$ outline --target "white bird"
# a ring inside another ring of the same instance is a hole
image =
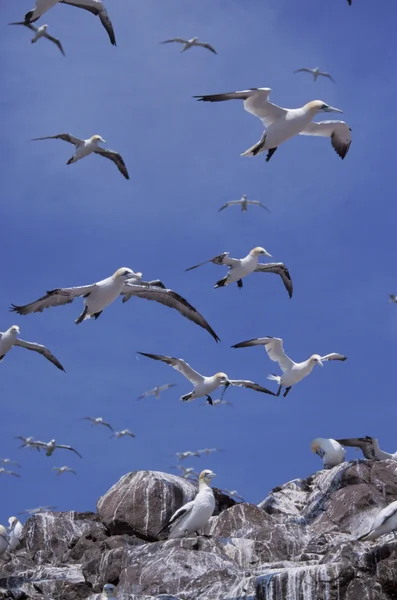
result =
[[[311,443],[311,450],[318,455],[323,459],[323,463],[324,469],[330,469],[344,462],[346,452],[339,442],[333,439],[321,438],[315,438]]]
[[[47,443],[39,441],[35,441],[34,444],[39,447],[46,449],[46,456],[51,456],[55,450],[56,449],[66,449],[72,451],[76,454],[81,458],[82,458],[81,454],[72,447],[67,445],[63,445],[57,444],[55,439],[52,439]]]
[[[134,438],[135,436],[134,434],[127,429],[123,430],[114,432],[114,433],[111,437],[121,438],[127,436]]]
[[[159,399],[160,395],[161,392],[177,385],[175,384],[166,384],[159,386],[155,386],[154,388],[150,390],[145,392],[136,399],[140,400],[148,397],[152,395],[153,395],[157,398],[155,399]]]
[[[6,528],[2,525],[0,525],[0,556],[2,556],[9,548],[9,540]]]
[[[23,442],[21,446],[19,446],[20,448],[27,447],[40,451],[40,448],[38,447],[34,437],[31,436],[27,437],[20,436],[16,436],[16,440],[17,438]]]
[[[23,315],[40,312],[47,308],[68,304],[78,297],[84,297],[84,310],[74,322],[78,324],[91,317],[98,318],[104,309],[112,303],[122,294],[124,303],[134,296],[156,301],[164,305],[175,309],[186,318],[208,331],[216,341],[220,341],[218,337],[200,313],[181,296],[172,290],[168,289],[158,280],[146,282],[142,280],[142,273],[136,273],[127,267],[121,267],[112,276],[90,285],[68,288],[58,288],[47,292],[46,295],[31,303],[23,306],[11,305],[11,311]]]
[[[152,359],[161,361],[171,366],[179,372],[193,384],[194,388],[192,392],[181,396],[180,400],[185,401],[191,401],[200,397],[206,397],[211,406],[213,402],[210,393],[222,385],[226,388],[230,385],[252,389],[256,391],[272,395],[276,395],[273,392],[251,381],[245,380],[230,380],[226,374],[222,372],[217,373],[211,377],[204,376],[195,371],[182,359],[160,355],[138,352],[138,354],[148,357]]]
[[[59,369],[65,372],[65,369],[57,359],[45,346],[35,343],[22,340],[17,338],[20,333],[19,326],[14,325],[4,332],[0,332],[0,362],[4,359],[5,355],[10,351],[13,346],[20,347],[37,352],[43,356]]]
[[[390,460],[397,461],[397,451],[393,453],[389,453],[384,451],[379,448],[378,439],[370,436],[364,436],[366,437],[356,438],[338,439],[337,442],[344,446],[360,448],[365,458],[372,460]]]
[[[130,179],[126,166],[120,154],[112,150],[102,148],[97,144],[101,142],[105,143],[105,140],[99,135],[94,135],[87,139],[81,139],[73,136],[67,133],[59,134],[58,135],[33,138],[33,141],[37,141],[51,139],[60,139],[75,145],[75,151],[72,157],[67,161],[67,165],[74,163],[83,158],[93,153],[109,159],[114,162],[120,172],[127,180]]]
[[[189,451],[179,452],[175,453],[175,455],[179,460],[183,460],[190,457],[200,457],[200,455],[198,451],[197,452],[188,450]]]
[[[5,468],[0,468],[0,474],[11,475],[20,478],[20,475],[17,473],[10,470],[6,470]]]
[[[207,48],[207,49],[216,54],[218,53],[215,50],[209,43],[199,42],[197,36],[188,40],[181,38],[175,38],[167,40],[160,42],[161,44],[172,43],[181,43],[185,45],[181,52],[183,52],[195,46]]]
[[[397,303],[397,296],[393,294],[389,294],[390,302],[395,303]]]
[[[17,517],[13,516],[8,519],[10,533],[9,534],[9,550],[13,551],[19,546],[22,535],[23,526]]]
[[[204,454],[208,456],[209,455],[216,452],[223,452],[224,450],[216,448],[206,448],[196,451],[200,454],[198,455]]]
[[[173,539],[187,536],[195,532],[203,531],[213,513],[215,506],[215,498],[212,490],[209,484],[212,478],[216,476],[211,470],[207,469],[201,472],[199,476],[199,491],[195,499],[189,502],[176,511],[172,516],[170,520],[162,529],[158,535],[160,535],[168,526],[172,526],[170,532],[168,539]]]
[[[307,72],[312,74],[314,78],[314,82],[316,81],[319,76],[321,76],[329,78],[332,82],[336,83],[335,81],[329,73],[320,71],[319,67],[316,67],[312,69],[308,68],[301,68],[294,71],[293,73],[303,72]]]
[[[314,100],[297,109],[286,109],[269,102],[268,99],[272,88],[254,88],[248,90],[205,96],[195,96],[198,100],[203,101],[215,102],[238,99],[243,100],[245,110],[261,119],[266,128],[259,142],[244,152],[241,156],[254,156],[268,149],[266,161],[268,162],[280,144],[297,135],[321,136],[330,138],[332,147],[343,160],[347,154],[351,144],[351,130],[344,121],[334,121],[312,122],[315,115],[321,112],[344,112],[339,109],[333,107],[320,100]]]
[[[240,495],[238,494],[237,490],[229,490],[223,489],[220,491],[232,497],[234,497],[242,502],[245,502],[244,498]]]
[[[272,256],[263,247],[256,247],[251,250],[247,256],[241,259],[229,258],[229,252],[223,253],[210,259],[186,269],[188,271],[195,269],[205,264],[210,263],[229,267],[229,271],[227,275],[215,284],[214,288],[222,287],[230,284],[236,282],[239,288],[243,287],[242,278],[254,272],[273,273],[280,276],[288,292],[290,298],[292,297],[293,291],[292,281],[287,267],[282,263],[272,263],[262,264],[258,262],[260,255]]]
[[[397,528],[397,501],[394,501],[380,511],[374,520],[373,524],[369,532],[357,538],[359,541],[367,541],[376,539],[381,536],[395,531]]]
[[[74,469],[70,468],[67,466],[63,466],[61,467],[52,467],[52,469],[57,471],[57,475],[61,475],[68,472],[73,474],[76,475],[76,471]]]
[[[81,419],[84,420],[88,420],[91,422],[91,426],[102,425],[107,427],[111,430],[114,431],[112,426],[107,422],[104,421],[102,417],[85,417]]]
[[[40,506],[38,507],[29,509],[25,509],[17,514],[27,514],[31,516],[31,515],[38,514],[51,511],[57,508],[56,506]]]
[[[314,353],[309,359],[300,363],[296,363],[285,354],[283,347],[283,340],[279,338],[266,337],[248,340],[234,345],[231,348],[241,348],[253,346],[264,346],[269,358],[273,361],[278,363],[283,373],[281,376],[269,375],[267,379],[278,382],[279,388],[276,395],[279,396],[283,385],[286,389],[283,395],[285,398],[293,385],[294,385],[310,374],[313,368],[317,364],[323,367],[323,362],[331,360],[345,361],[347,357],[341,354],[333,353],[323,356]]]
[[[264,205],[260,202],[255,200],[248,200],[246,195],[243,195],[241,199],[239,200],[233,200],[228,202],[221,207],[218,211],[219,212],[230,206],[235,205],[240,205],[241,207],[241,211],[246,212],[247,212],[247,207],[249,204],[252,205],[256,205],[261,207],[270,213],[270,210]]]
[[[51,41],[57,45],[63,55],[66,56],[62,46],[60,40],[52,36],[47,33],[48,26],[49,25],[45,24],[40,27],[37,27],[31,23],[21,22],[14,22],[9,25],[22,25],[26,27],[35,32],[35,36],[32,38],[31,43],[36,43],[39,39],[43,37]]]
[[[187,479],[194,478],[198,478],[199,474],[195,472],[193,467],[184,467],[180,465],[170,466],[171,469],[177,469],[182,473],[181,477]]]
[[[99,600],[105,600],[108,598],[116,598],[115,594],[116,588],[113,584],[107,583],[103,586],[103,590],[102,593],[99,598],[101,599]]]
[[[9,464],[14,465],[20,468],[21,468],[21,465],[17,462],[8,458],[0,458],[0,463],[5,464]]]
[[[24,18],[26,24],[37,21],[43,14],[58,3],[70,5],[86,10],[99,17],[101,22],[108,34],[112,45],[116,45],[116,40],[112,24],[107,12],[101,0],[36,0],[36,4],[35,8],[26,13]]]

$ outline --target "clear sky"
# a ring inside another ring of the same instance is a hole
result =
[[[66,367],[65,375],[37,354],[14,348],[0,365],[1,391],[0,455],[21,462],[21,478],[1,477],[0,523],[20,510],[42,504],[54,504],[61,510],[94,510],[97,498],[127,472],[142,469],[170,471],[174,452],[215,446],[225,451],[209,457],[184,461],[183,465],[215,470],[217,487],[235,489],[249,501],[260,502],[273,487],[295,478],[306,477],[321,467],[320,459],[309,450],[314,437],[377,436],[383,449],[395,452],[397,410],[393,380],[397,342],[397,306],[388,303],[388,293],[397,292],[395,243],[396,115],[393,105],[397,87],[397,75],[389,60],[397,51],[395,32],[397,9],[393,2],[318,0],[152,0],[106,3],[116,34],[118,48],[112,47],[99,20],[84,11],[59,4],[38,22],[50,24],[49,32],[63,42],[66,58],[46,39],[32,46],[30,30],[7,25],[22,18],[33,2],[22,0],[2,4],[0,46],[2,199],[0,204],[2,284],[0,288],[0,330],[19,324],[22,338],[47,345]],[[243,110],[243,103],[206,104],[196,102],[191,96],[267,86],[273,89],[271,101],[292,108],[317,98],[342,109],[354,136],[348,157],[342,162],[326,139],[298,137],[281,146],[268,164],[262,156],[242,159],[240,153],[261,138],[261,122]],[[82,301],[25,317],[9,313],[9,303],[23,304],[35,300],[49,289],[88,284],[109,276],[121,265],[143,272],[145,279],[158,278],[189,300],[206,318],[223,341],[217,345],[211,336],[167,307],[135,298],[126,304],[117,301],[99,317],[76,327],[73,321],[82,311]],[[293,388],[286,400],[230,387],[224,397],[234,405],[211,408],[200,400],[182,404],[178,398],[192,389],[189,382],[168,366],[136,355],[136,350],[182,357],[203,375],[224,371],[232,378],[247,378],[276,389],[266,376],[280,371],[261,348],[234,350],[229,346],[246,339],[268,335],[283,338],[286,351],[297,362],[317,353],[341,352],[349,357],[345,363],[327,363]],[[227,270],[211,264],[186,274],[183,269],[225,251],[241,258],[258,244],[288,266],[295,286],[292,301],[277,276],[254,274],[245,280],[243,291],[235,286],[214,290],[213,285]],[[31,138],[65,132],[86,138],[98,132],[124,158],[132,180],[126,181],[111,162],[94,156],[66,167],[74,148],[61,141],[30,142]],[[74,445],[84,459],[59,449],[51,458],[30,449],[18,449],[17,434]],[[179,45],[159,45],[160,41],[173,37],[198,37],[215,45],[218,56],[198,47],[181,55]],[[267,205],[272,214],[254,207],[244,214],[236,207],[217,213],[219,206],[244,194]],[[109,439],[110,432],[80,419],[86,416],[101,416],[118,429],[129,428],[137,438]],[[291,74],[295,68],[318,66],[334,75],[336,85],[324,78],[314,83],[308,74]],[[168,381],[178,385],[161,396],[136,402],[141,392]],[[75,467],[77,475],[56,476],[52,466]]]

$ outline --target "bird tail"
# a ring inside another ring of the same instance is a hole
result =
[[[273,374],[269,374],[267,378],[268,380],[275,381],[280,385],[281,376],[280,376]]]
[[[224,287],[227,283],[228,276],[225,276],[225,277],[217,282],[216,283],[214,286],[214,288]]]
[[[182,396],[181,395],[181,400],[184,401],[189,401],[190,398],[191,400],[192,393],[187,393],[189,394],[186,394]]]
[[[34,13],[34,9],[25,14],[24,21],[25,24],[29,24],[30,23]]]
[[[249,148],[244,152],[240,155],[243,156],[255,156],[263,152],[264,152],[265,148],[264,148],[266,140],[266,133],[265,131],[259,142],[258,142]]]

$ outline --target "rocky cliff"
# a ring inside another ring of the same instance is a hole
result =
[[[97,513],[47,513],[34,515],[25,523],[21,545],[11,557],[0,562],[0,599],[77,600],[96,597],[106,581],[117,585],[117,597],[121,600],[386,600],[397,599],[397,543],[392,535],[373,542],[359,542],[354,539],[368,530],[377,511],[397,498],[396,462],[355,461],[342,464],[329,471],[321,471],[305,480],[298,479],[276,488],[258,505],[238,503],[215,490],[217,505],[205,536],[166,541],[166,533],[158,540],[157,533],[177,508],[194,497],[197,491],[196,485],[173,475],[147,471],[127,474],[97,501]]]

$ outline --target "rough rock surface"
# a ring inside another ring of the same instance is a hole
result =
[[[246,503],[238,504],[216,490],[217,507],[208,527],[209,536],[167,540],[157,535],[174,510],[193,498],[197,490],[196,485],[173,475],[147,471],[127,474],[98,501],[98,513],[45,513],[31,517],[25,525],[21,545],[11,556],[0,559],[0,599],[82,600],[96,597],[105,582],[116,584],[118,600],[397,600],[397,542],[391,534],[373,542],[357,542],[356,538],[368,530],[377,511],[397,498],[397,464],[392,461],[355,461],[340,465],[329,471],[321,471],[305,480],[295,480],[274,489],[258,506]]]

